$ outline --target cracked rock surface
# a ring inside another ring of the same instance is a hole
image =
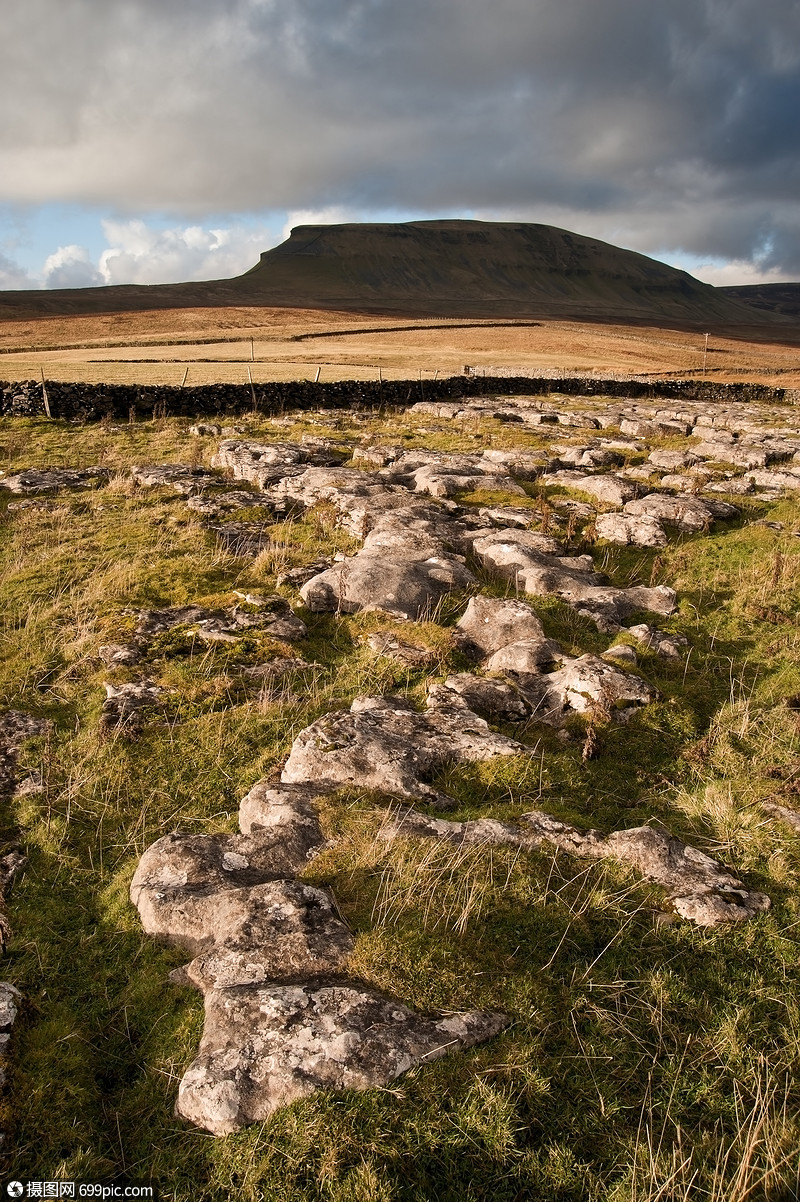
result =
[[[274,1110],[321,1089],[363,1089],[388,1084],[410,1068],[435,1059],[457,1048],[466,1048],[499,1032],[506,1023],[502,1016],[472,1011],[436,1019],[423,1017],[369,989],[342,983],[327,983],[213,990],[206,995],[204,1032],[199,1053],[181,1081],[176,1109],[179,1115],[221,1136],[268,1117]]]
[[[147,933],[185,948],[193,959],[171,975],[175,982],[193,985],[205,994],[204,1030],[197,1056],[184,1074],[179,1087],[176,1114],[218,1136],[231,1133],[318,1089],[365,1088],[385,1085],[410,1068],[498,1033],[507,1021],[502,1015],[475,1011],[441,1017],[426,1017],[346,977],[347,959],[355,941],[338,913],[330,891],[305,884],[295,876],[325,844],[313,804],[320,782],[298,786],[257,783],[240,804],[241,835],[170,834],[156,841],[142,856],[131,884],[130,895]]]
[[[485,760],[498,755],[526,754],[528,749],[522,744],[490,730],[487,722],[461,704],[444,701],[420,714],[399,698],[365,697],[355,700],[349,710],[329,713],[296,736],[280,778],[287,784],[312,784],[328,790],[351,785],[406,797],[416,797],[438,806],[451,806],[453,801],[430,785],[427,780],[436,770],[453,763]]]
[[[35,494],[47,492],[60,492],[65,490],[93,488],[107,483],[111,474],[110,469],[98,466],[81,469],[50,467],[44,468],[30,468],[9,476],[0,477],[0,488],[16,494]]]

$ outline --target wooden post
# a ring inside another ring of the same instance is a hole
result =
[[[185,386],[188,375],[188,365],[185,370],[181,384],[182,389]]]
[[[250,386],[254,412],[257,408],[256,396],[252,379],[251,370],[248,365],[247,370],[248,379]]]
[[[705,340],[703,360],[703,377],[705,380],[706,372],[706,363],[708,347],[709,333],[704,333]]]
[[[319,380],[321,369],[319,366],[316,371],[315,378],[314,382],[317,383]]]
[[[50,408],[43,369],[40,365],[40,370],[42,386],[42,394],[45,411],[48,419],[53,419]]]
[[[251,349],[250,361],[254,363],[254,341],[251,337],[250,344],[250,351]]]

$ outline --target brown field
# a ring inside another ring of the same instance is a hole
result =
[[[559,320],[479,321],[388,317],[342,312],[285,308],[223,307],[164,310],[12,320],[0,323],[0,378],[11,380],[39,378],[69,381],[157,384],[247,382],[249,371],[254,382],[316,378],[320,380],[394,378],[460,374],[466,364],[474,368],[499,367],[542,373],[646,375],[702,378],[705,340],[702,333],[649,326]],[[710,330],[705,375],[721,382],[746,381],[786,387],[800,387],[800,329],[754,329],[748,331]]]

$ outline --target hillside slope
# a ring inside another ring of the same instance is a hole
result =
[[[752,322],[752,310],[719,295],[714,288],[646,256],[546,225],[452,220],[375,225],[297,226],[287,241],[262,255],[260,263],[241,279],[272,297],[312,297],[317,305],[346,308],[358,305],[395,312],[481,316],[518,315],[588,316],[690,321]]]
[[[329,309],[418,316],[519,317],[525,316],[629,321],[692,327],[783,325],[787,319],[758,311],[685,273],[643,255],[554,227],[536,224],[443,220],[390,224],[354,224],[296,227],[286,242],[262,254],[259,263],[239,278],[199,283],[0,293],[0,317],[10,318],[155,309],[239,305]]]
[[[716,290],[736,302],[743,302],[761,310],[794,318],[800,318],[800,283],[774,283],[766,284],[723,287]]]

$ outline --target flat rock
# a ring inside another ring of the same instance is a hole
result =
[[[645,515],[640,516],[621,513],[608,513],[597,516],[595,527],[598,538],[620,545],[631,545],[639,547],[660,547],[667,545],[667,536],[658,518]]]
[[[697,462],[698,456],[695,450],[678,451],[674,450],[654,450],[648,456],[648,462],[658,468],[668,471],[673,471],[690,466]]]
[[[564,465],[578,467],[600,468],[606,466],[615,466],[623,463],[623,457],[618,451],[607,446],[593,445],[595,446],[580,446],[557,450],[559,461]]]
[[[558,643],[543,637],[522,638],[507,644],[491,654],[484,662],[485,670],[493,672],[510,672],[520,675],[539,674],[563,658],[563,653]]]
[[[403,453],[403,447],[397,444],[389,445],[379,445],[358,446],[354,451],[352,457],[352,464],[362,464],[373,469],[379,469],[395,462]]]
[[[337,711],[324,716],[296,736],[280,779],[287,784],[312,784],[322,789],[352,787],[423,799],[433,805],[448,806],[454,802],[427,783],[433,773],[449,764],[485,760],[500,755],[527,754],[527,748],[517,742],[491,731],[486,722],[460,703],[418,713],[399,699],[384,697],[363,697],[354,701],[349,711]]]
[[[135,484],[141,487],[169,487],[185,496],[189,496],[218,481],[218,477],[209,470],[187,464],[164,464],[162,465],[138,465],[130,467],[131,476]]]
[[[602,503],[620,505],[636,496],[636,486],[629,481],[614,474],[588,475],[565,470],[545,475],[541,478],[543,484],[558,485],[579,491],[591,496]]]
[[[461,643],[479,658],[484,659],[511,643],[524,639],[544,640],[544,630],[541,622],[530,605],[523,601],[476,595],[470,599],[465,612],[456,625]]]
[[[523,529],[527,529],[539,520],[540,516],[535,509],[521,507],[483,507],[478,510],[479,516],[486,518],[492,526],[501,528],[510,527],[517,527]]]
[[[343,983],[214,989],[206,995],[204,1032],[198,1055],[181,1080],[175,1113],[216,1135],[225,1135],[253,1122],[263,1121],[277,1109],[321,1089],[366,1089],[384,1086],[414,1066],[428,1062],[458,1048],[466,1048],[499,1032],[507,1023],[503,1016],[475,1011],[438,1018],[426,1018],[368,988]]]
[[[624,505],[624,513],[631,516],[652,518],[685,532],[691,533],[709,530],[715,515],[707,502],[698,498],[685,496],[677,497],[654,493]]]
[[[338,915],[330,892],[298,881],[279,880],[245,889],[228,890],[217,899],[214,909],[216,937],[211,945],[173,975],[177,981],[190,983],[203,992],[235,986],[261,984],[334,973],[342,970],[354,943],[352,934]],[[179,936],[170,942],[184,942]]]
[[[281,861],[271,861],[281,872],[295,874],[302,870],[311,856],[323,846],[325,842],[313,802],[318,790],[313,786],[289,786],[260,781],[253,786],[240,803],[239,812],[240,829],[245,834],[258,834],[262,837],[261,848],[267,835],[273,836],[275,846],[280,848]]]
[[[595,656],[587,654],[575,659],[565,659],[562,668],[543,677],[536,685],[545,691],[546,709],[551,712],[570,710],[574,712],[592,714],[605,708],[612,712],[629,707],[646,705],[655,699],[657,691],[639,676],[623,671]]]
[[[739,879],[710,857],[667,833],[645,826],[603,834],[595,830],[582,831],[541,811],[523,814],[518,824],[485,819],[463,822],[453,822],[429,817],[416,811],[400,808],[382,826],[381,837],[388,840],[401,836],[436,838],[459,844],[500,844],[530,848],[550,844],[573,855],[599,859],[612,859],[628,865],[646,879],[664,888],[678,914],[699,926],[710,927],[745,921],[769,908],[770,900],[765,895],[747,890]]]
[[[274,517],[284,516],[287,510],[287,505],[281,507],[262,494],[230,489],[228,490],[187,497],[186,506],[193,511],[208,517],[217,517],[224,514],[256,508],[269,510]]]
[[[452,674],[429,690],[429,704],[432,709],[450,704],[454,694],[462,704],[495,719],[512,719],[530,718],[558,727],[569,713],[606,716],[610,720],[627,718],[634,708],[650,703],[657,696],[656,691],[641,678],[595,656],[587,655],[574,659],[558,654],[563,666],[557,670],[542,675],[541,665],[521,659],[522,670],[505,667],[505,680],[482,677],[471,673]]]
[[[749,446],[744,444],[734,445],[715,441],[702,443],[694,447],[695,452],[699,458],[714,462],[728,463],[737,467],[751,469],[765,467],[769,457],[765,448],[754,446]]]
[[[421,557],[415,546],[398,546],[390,551],[380,547],[364,550],[314,577],[300,588],[301,595],[311,612],[378,610],[400,617],[415,620],[432,615],[439,600],[451,591],[471,587],[477,583],[471,572],[456,558],[443,552]]]
[[[255,613],[236,605],[222,611],[193,605],[140,612],[135,632],[143,640],[151,640],[158,635],[182,626],[196,633],[203,642],[234,642],[252,629],[275,638],[290,641],[304,638],[308,632],[306,625],[293,612],[288,602],[280,596],[259,597]]]
[[[532,707],[518,687],[511,682],[469,673],[450,674],[443,682],[433,684],[428,690],[428,704],[432,709],[442,705],[452,707],[455,696],[470,710],[493,720],[522,721],[531,715]]]
[[[746,477],[759,489],[781,492],[785,490],[794,491],[800,490],[800,471],[782,471],[758,470],[746,472]]]
[[[646,826],[613,832],[605,837],[596,831],[582,832],[545,814],[533,812],[522,816],[527,828],[541,838],[575,854],[599,858],[611,858],[629,865],[647,879],[665,888],[669,893],[676,912],[699,926],[709,927],[744,921],[769,908],[770,902],[766,895],[746,890],[741,881],[703,853],[664,832]]]
[[[340,464],[350,456],[349,448],[338,447],[327,441],[322,446],[319,439],[316,444],[288,443],[269,444],[243,439],[228,439],[221,443],[212,461],[212,466],[224,469],[236,479],[248,480],[264,488],[305,470],[305,465],[328,466]]]
[[[57,492],[70,489],[80,489],[93,488],[106,484],[111,474],[110,469],[98,466],[82,469],[61,468],[57,467],[30,468],[0,479],[0,488],[16,494],[34,494],[46,492]]]
[[[594,572],[591,556],[553,556],[537,551],[532,541],[535,536],[529,531],[507,530],[492,532],[475,540],[473,549],[483,564],[531,595],[557,595],[594,621],[617,623],[639,610],[669,615],[675,610],[675,591],[665,586],[620,589],[603,584],[603,577]]]

